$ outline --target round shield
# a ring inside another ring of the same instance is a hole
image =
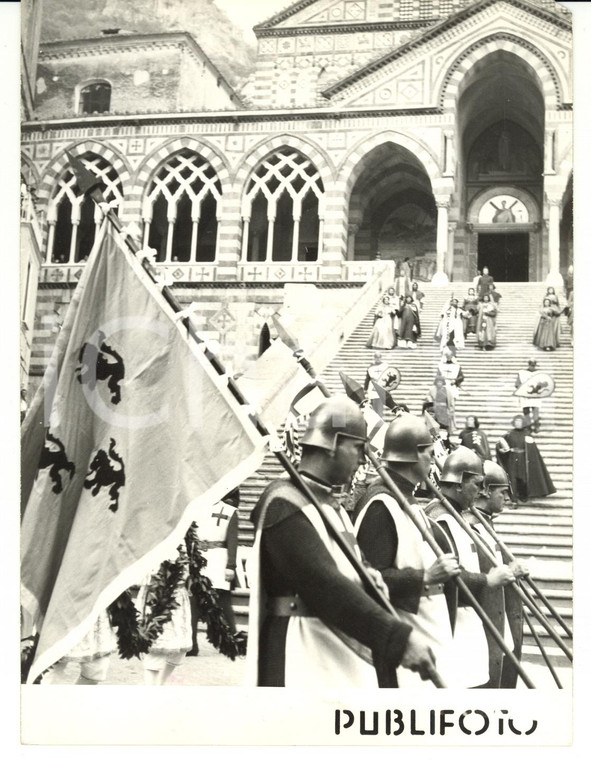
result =
[[[540,371],[531,374],[529,378],[518,388],[515,390],[513,395],[524,398],[539,399],[549,397],[553,392],[555,388],[555,380],[547,373]]]
[[[399,370],[393,366],[389,368],[385,369],[379,379],[379,384],[389,392],[395,390],[399,385],[401,381],[401,374]]]

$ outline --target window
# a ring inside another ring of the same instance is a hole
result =
[[[270,156],[261,163],[249,183],[243,205],[243,262],[296,262],[317,261],[324,204],[324,189],[319,173],[310,160],[295,150],[284,148]]]
[[[104,113],[109,111],[111,98],[111,85],[106,82],[96,82],[83,87],[80,91],[79,109],[82,114]]]
[[[157,262],[214,262],[216,257],[218,225],[218,204],[221,199],[221,184],[214,169],[200,156],[187,149],[170,157],[155,176],[144,202],[143,216],[144,222],[144,244],[157,250]]]
[[[49,226],[46,263],[74,263],[85,261],[91,251],[98,228],[102,219],[102,213],[91,197],[81,195],[72,171],[68,166],[58,181],[52,198],[48,206],[47,219]],[[106,159],[89,153],[82,157],[84,165],[100,178],[105,201],[123,200],[121,181],[116,171]]]

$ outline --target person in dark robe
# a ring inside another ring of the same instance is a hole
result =
[[[477,284],[478,292],[478,297],[482,302],[484,295],[490,295],[491,287],[494,282],[493,277],[489,273],[488,267],[483,267],[482,274],[479,279]]]
[[[469,288],[468,293],[463,302],[462,307],[463,314],[462,319],[464,327],[464,337],[471,333],[476,334],[476,324],[478,313],[478,308],[479,302],[474,288]]]
[[[481,430],[478,418],[474,415],[469,415],[466,419],[466,427],[459,433],[460,445],[473,450],[484,460],[492,460],[489,443],[486,434]]]
[[[506,471],[510,480],[514,501],[526,502],[530,499],[540,498],[553,494],[556,490],[537,446],[526,425],[526,421],[523,415],[516,415],[512,420],[513,429],[499,439],[496,446],[497,460]]]
[[[417,340],[421,333],[419,313],[419,309],[411,295],[407,295],[402,303],[400,308],[397,313],[399,319],[398,336],[399,348],[405,348],[416,349],[417,345]]]

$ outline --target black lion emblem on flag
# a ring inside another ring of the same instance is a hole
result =
[[[40,456],[38,470],[49,468],[49,475],[54,484],[51,490],[57,494],[62,493],[64,486],[62,480],[61,471],[65,470],[70,476],[71,481],[75,472],[75,466],[73,462],[69,461],[65,451],[64,444],[55,436],[51,434],[48,429],[46,436],[46,440]]]
[[[123,460],[115,450],[116,441],[111,437],[108,452],[102,449],[98,450],[91,462],[84,483],[84,487],[91,490],[92,496],[96,496],[103,487],[107,488],[110,499],[109,509],[114,512],[118,510],[119,491],[125,484],[125,470]]]
[[[78,359],[79,365],[76,369],[76,377],[81,384],[86,384],[91,390],[95,389],[98,380],[107,380],[107,384],[111,394],[111,403],[119,404],[121,397],[120,382],[124,379],[125,369],[123,360],[119,353],[104,342],[105,334],[99,330],[97,338],[97,345],[87,342],[83,344],[79,352]]]

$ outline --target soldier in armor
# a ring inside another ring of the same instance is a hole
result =
[[[369,687],[393,685],[396,670],[400,666],[416,670],[426,678],[435,661],[428,642],[408,624],[395,618],[367,594],[354,567],[333,536],[339,532],[361,560],[361,556],[350,519],[340,504],[355,472],[364,459],[366,428],[362,413],[354,401],[343,395],[332,397],[319,405],[310,416],[307,429],[302,438],[302,457],[298,468],[302,479],[319,501],[323,515],[330,526],[329,530],[317,509],[297,486],[287,479],[280,479],[267,486],[252,513],[256,534],[250,571],[251,585],[247,666],[250,684],[262,686],[331,687]],[[378,571],[371,573],[384,584]]]
[[[382,418],[384,410],[384,401],[382,396],[374,387],[373,382],[384,389],[385,393],[389,393],[389,389],[395,385],[397,377],[397,373],[391,369],[389,365],[383,360],[380,352],[375,352],[372,364],[367,368],[364,386],[368,400],[371,406],[378,415]]]
[[[478,603],[482,605],[487,589],[505,585],[515,579],[514,573],[506,566],[491,568],[486,574],[481,571],[476,548],[468,535],[438,499],[426,506],[426,513],[440,524],[446,534],[463,570],[461,576]],[[454,634],[454,660],[458,665],[457,681],[463,686],[471,688],[484,687],[489,680],[488,644],[484,628],[476,612],[459,594]],[[440,481],[441,491],[456,512],[464,517],[480,493],[484,476],[482,459],[473,451],[461,445],[451,453],[445,461]]]
[[[538,433],[540,429],[541,425],[540,415],[541,399],[537,398],[530,398],[524,399],[523,397],[519,399],[522,411],[524,415],[530,422],[530,429],[532,433]],[[527,365],[527,369],[522,369],[518,371],[515,383],[515,388],[521,388],[537,370],[537,361],[533,358],[528,360]]]
[[[521,655],[523,631],[523,610],[521,601],[511,586],[487,587],[483,600],[483,608],[504,638],[506,644],[519,661]],[[510,485],[507,475],[501,466],[491,461],[483,461],[484,476],[483,487],[474,505],[484,519],[492,526],[492,521],[510,502]],[[503,653],[488,631],[486,631],[489,650],[489,680],[485,687],[490,688],[516,688],[518,674],[515,666]],[[506,563],[517,579],[527,575],[527,569],[515,561],[510,562],[500,549],[492,536],[474,515],[469,515],[467,519],[474,531],[478,533],[496,556],[500,564]],[[493,563],[478,550],[480,570],[485,573],[491,569]]]
[[[389,591],[390,599],[401,618],[426,636],[436,657],[438,671],[447,686],[453,686],[455,669],[450,659],[452,648],[452,624],[455,617],[455,586],[449,584],[449,579],[460,573],[459,565],[441,528],[426,517],[422,509],[414,502],[413,493],[417,485],[428,478],[433,450],[433,442],[424,419],[404,412],[389,424],[385,437],[381,458],[390,476],[402,493],[425,528],[435,539],[446,554],[438,558],[423,538],[421,533],[401,505],[379,477],[370,484],[355,521],[355,528],[359,545],[369,563],[381,572]],[[421,682],[417,675],[401,667],[397,672],[398,687],[420,687]]]

